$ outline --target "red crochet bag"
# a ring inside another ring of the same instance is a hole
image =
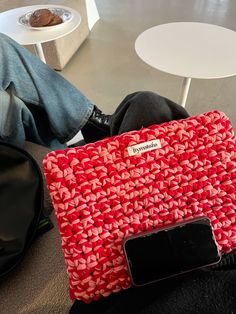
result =
[[[128,236],[200,216],[207,216],[211,221],[220,252],[223,254],[236,249],[236,143],[231,123],[223,112],[213,111],[182,120],[165,123],[122,134],[80,147],[50,152],[44,160],[44,169],[48,186],[58,220],[67,269],[69,276],[71,298],[89,302],[130,287],[131,283],[122,246],[124,239]]]

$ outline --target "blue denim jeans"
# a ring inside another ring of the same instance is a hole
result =
[[[6,142],[9,142],[19,146],[23,145],[25,140],[27,140],[56,149],[64,147],[66,142],[73,138],[86,123],[93,110],[93,104],[77,89],[67,81],[58,73],[50,68],[27,50],[5,35],[0,33],[0,139]]]

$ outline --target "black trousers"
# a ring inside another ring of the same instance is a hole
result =
[[[159,95],[155,93],[147,91],[142,91],[130,94],[124,98],[116,110],[112,117],[111,130],[111,135],[115,135],[119,134],[133,130],[137,130],[143,127],[147,127],[153,124],[158,124],[169,121],[183,119],[189,117],[189,115],[185,109],[181,106],[175,103],[170,100]]]
[[[149,285],[138,288],[132,288],[88,304],[78,301],[75,302],[70,312],[72,314],[143,314],[214,314],[231,314],[236,313],[236,254],[233,252],[223,257],[221,263],[214,267],[196,271],[168,279]],[[119,105],[112,118],[111,135],[119,134],[151,125],[169,121],[187,118],[189,115],[185,109],[171,101],[156,94],[151,92],[137,92],[127,96]]]

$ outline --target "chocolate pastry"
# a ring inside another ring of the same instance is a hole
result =
[[[30,17],[29,22],[32,27],[38,27],[51,26],[59,24],[63,22],[62,18],[59,16],[51,12],[50,10],[46,9],[41,9],[34,11]]]
[[[61,17],[55,14],[54,13],[52,19],[48,25],[47,23],[47,26],[51,26],[61,24],[63,21]]]
[[[52,18],[52,12],[50,10],[46,9],[40,9],[35,11],[34,11],[32,15],[30,17],[29,22],[31,26],[36,27],[40,27],[45,26],[50,23],[50,22]]]

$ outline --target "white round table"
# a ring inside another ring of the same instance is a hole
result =
[[[81,21],[80,14],[74,9],[59,5],[49,5],[37,5],[21,7],[13,9],[0,13],[0,32],[4,33],[22,45],[34,45],[37,54],[42,61],[46,63],[42,47],[42,43],[54,40],[64,36],[70,33],[78,27]],[[63,25],[61,24],[51,29],[40,30],[30,29],[22,25],[18,22],[19,17],[28,12],[36,10],[42,8],[51,8],[55,7],[62,8],[69,10],[73,15],[72,19]]]
[[[236,32],[216,25],[202,23],[188,22],[178,22],[159,25],[148,29],[138,36],[135,43],[135,48],[136,52],[141,59],[149,65],[164,72],[179,76],[184,77],[180,99],[180,105],[185,106],[186,101],[190,85],[191,78],[204,79],[222,78],[232,76],[236,74]]]

